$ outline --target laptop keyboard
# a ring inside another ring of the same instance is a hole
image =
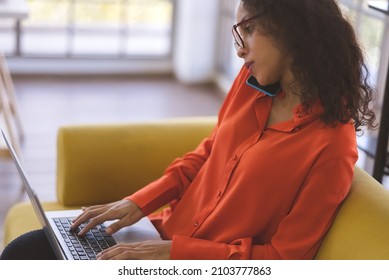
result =
[[[98,225],[94,228],[89,231],[82,237],[77,235],[78,232],[81,231],[85,224],[82,224],[75,232],[70,229],[72,221],[72,218],[53,218],[54,221],[58,229],[62,235],[72,255],[75,260],[92,260],[96,259],[96,255],[103,250],[108,248],[114,246],[116,243],[112,236],[105,232],[106,227],[103,225]]]

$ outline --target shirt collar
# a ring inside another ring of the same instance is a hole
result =
[[[287,121],[280,123],[274,125],[267,129],[276,130],[286,132],[291,132],[297,130],[302,126],[311,122],[319,118],[324,112],[324,107],[319,99],[311,103],[308,109],[304,108],[302,104],[297,105],[293,110],[293,118]],[[279,96],[284,94],[282,91],[278,93],[278,95],[274,97],[270,97],[262,92],[254,89],[245,84],[248,92],[256,93],[256,100],[262,99],[264,98],[269,99],[270,103],[272,98],[278,98]],[[250,74],[247,70],[247,76]],[[270,110],[271,106],[268,106],[269,110]]]
[[[319,100],[313,102],[307,110],[302,104],[297,105],[293,110],[293,118],[287,121],[276,124],[268,128],[269,129],[281,131],[286,132],[292,132],[298,130],[303,126],[318,119],[324,112],[324,108]]]
[[[306,109],[301,103],[293,108],[293,116],[291,119],[284,122],[278,123],[272,126],[267,128],[267,129],[280,131],[285,132],[291,132],[299,130],[303,126],[318,119],[324,112],[324,107],[319,99],[310,104],[309,108]],[[257,100],[262,99],[267,99],[268,104],[267,107],[270,114],[272,98],[276,98],[278,97],[270,97],[265,94],[258,92],[257,96]],[[283,94],[281,91],[279,94]]]

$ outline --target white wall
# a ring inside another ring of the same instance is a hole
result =
[[[204,83],[213,80],[216,62],[215,54],[218,36],[217,37],[219,6],[219,0],[177,0],[176,13],[175,39],[173,53],[173,65],[174,73],[179,81],[190,84],[195,83]]]

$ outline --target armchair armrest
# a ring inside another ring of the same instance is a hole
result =
[[[216,122],[216,117],[190,117],[192,118],[175,119],[160,121],[124,124],[71,126],[60,128],[58,135],[57,173],[57,199],[63,206],[71,206],[92,205],[106,203],[118,200],[132,193],[161,176],[169,164],[176,158],[194,149],[204,137],[209,135]]]

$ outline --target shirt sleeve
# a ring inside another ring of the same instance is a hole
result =
[[[253,237],[242,238],[229,243],[222,243],[181,236],[174,236],[172,244],[171,259],[313,259],[333,221],[340,205],[348,193],[354,173],[354,165],[356,157],[340,157],[335,159],[322,161],[314,165],[308,174],[300,191],[297,196],[289,214],[281,220],[277,231],[269,244],[256,244]]]

